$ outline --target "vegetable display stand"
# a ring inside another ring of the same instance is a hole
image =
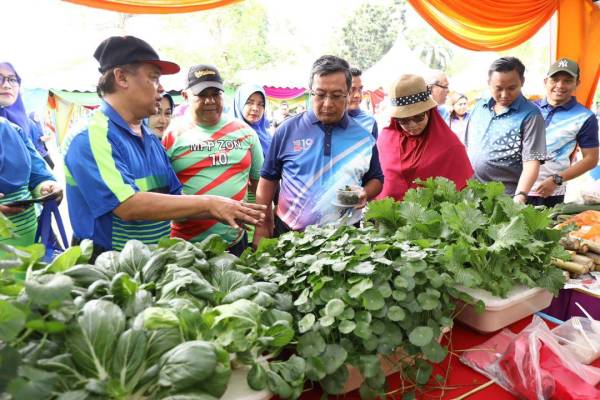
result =
[[[231,375],[226,391],[221,398],[221,400],[268,400],[273,396],[271,392],[267,390],[257,391],[254,390],[249,387],[247,381],[248,369],[247,367],[233,368]]]
[[[481,300],[485,305],[485,311],[482,313],[478,313],[473,306],[460,302],[456,308],[460,311],[455,319],[469,326],[482,333],[487,333],[496,331],[549,306],[552,301],[552,294],[548,291],[542,288],[529,288],[522,286],[513,289],[509,292],[506,298],[501,298],[493,295],[487,291],[479,289],[460,288],[459,290],[463,291],[471,295],[477,301]]]

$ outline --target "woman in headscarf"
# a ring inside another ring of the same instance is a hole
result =
[[[0,242],[15,245],[29,245],[33,243],[37,226],[37,219],[34,207],[25,205],[15,205],[16,202],[27,200],[60,191],[52,174],[47,168],[46,164],[33,146],[27,135],[29,127],[27,115],[19,92],[21,80],[12,65],[8,63],[0,63],[0,212],[7,216],[13,224],[15,238],[0,238]]]
[[[408,74],[400,76],[390,89],[391,111],[392,117],[388,126],[380,133],[377,144],[381,164],[385,178],[383,189],[378,198],[391,197],[401,201],[408,189],[417,187],[416,179],[426,179],[430,177],[444,177],[454,182],[458,189],[462,189],[473,175],[473,170],[464,146],[450,129],[436,110],[437,104],[432,98],[423,77]]]
[[[468,104],[468,99],[464,94],[454,93],[450,97],[450,105],[451,109],[446,122],[451,129],[458,137],[464,145],[466,128],[468,120],[469,114],[467,110]]]
[[[157,114],[152,116],[148,117],[148,125],[150,129],[154,132],[157,137],[162,138],[163,135],[171,120],[174,108],[174,102],[172,97],[167,93],[163,93],[158,110]]]
[[[269,123],[265,115],[266,95],[264,90],[261,85],[253,84],[244,84],[237,89],[234,99],[234,116],[239,119],[243,120],[255,130],[259,138],[264,156],[266,157],[272,138],[271,134],[268,131]]]

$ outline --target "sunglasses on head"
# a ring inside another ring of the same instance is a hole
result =
[[[402,125],[407,125],[412,121],[416,123],[420,123],[424,120],[426,116],[426,112],[422,112],[422,113],[414,115],[414,116],[402,118],[396,118],[397,122]]]

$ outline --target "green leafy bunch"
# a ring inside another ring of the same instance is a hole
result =
[[[149,398],[214,400],[224,394],[231,375],[231,358],[250,369],[248,384],[255,389],[287,387],[289,396],[304,383],[303,367],[301,377],[289,372],[298,370],[293,360],[268,362],[294,339],[292,315],[272,307],[278,296],[278,286],[272,283],[255,281],[250,274],[235,270],[239,259],[226,252],[227,244],[215,235],[200,243],[192,244],[179,239],[165,239],[155,246],[148,246],[138,241],[129,241],[123,250],[101,253],[93,265],[88,263],[92,253],[92,243],[86,240],[79,246],[71,248],[47,265],[40,261],[45,251],[38,245],[20,249],[6,246],[14,263],[1,271],[0,291],[0,393],[6,391],[12,398],[67,399],[145,399]]]
[[[407,192],[402,202],[395,202],[390,198],[370,203],[365,219],[377,226],[381,234],[393,234],[398,238],[438,249],[436,261],[460,286],[485,289],[496,295],[505,297],[515,285],[520,284],[530,287],[545,287],[556,295],[565,282],[561,272],[551,264],[551,257],[565,258],[566,254],[558,242],[563,232],[551,228],[551,209],[539,209],[514,203],[505,193],[502,183],[494,182],[486,184],[471,180],[463,191],[457,191],[453,183],[445,178],[430,178],[425,181],[419,181],[420,187]]]
[[[430,361],[439,362],[445,358],[448,351],[437,342],[443,329],[451,326],[455,303],[453,299],[461,295],[454,288],[453,278],[435,263],[436,250],[413,245],[392,235],[382,235],[375,227],[357,228],[352,226],[330,227],[318,227],[310,226],[303,232],[289,232],[276,240],[263,240],[256,253],[243,255],[242,260],[259,278],[278,284],[283,295],[278,304],[279,308],[293,314],[298,333],[297,354],[304,359],[307,378],[320,383],[327,394],[339,394],[344,392],[349,376],[348,365],[358,369],[365,380],[360,389],[362,398],[373,398],[386,392],[386,381],[378,355],[394,360],[403,376],[419,384],[427,384],[431,373]],[[405,353],[398,357],[399,348]]]

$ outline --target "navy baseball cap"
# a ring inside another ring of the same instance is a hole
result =
[[[180,71],[180,67],[175,63],[167,61],[161,60],[158,54],[148,43],[143,40],[133,36],[113,36],[103,40],[94,52],[94,58],[99,61],[100,66],[99,71],[103,73],[112,68],[123,65],[139,62],[153,64],[160,68],[162,75],[174,74]]]

